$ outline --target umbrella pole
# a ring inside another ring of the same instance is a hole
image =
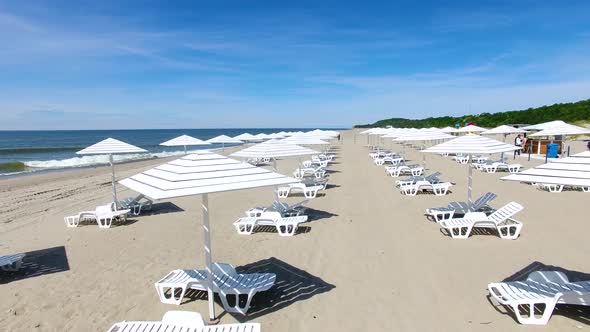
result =
[[[208,194],[204,193],[202,196],[203,227],[204,235],[204,245],[206,262],[207,278],[207,290],[208,294],[209,314],[210,322],[214,322],[215,320],[214,295],[212,287],[213,286],[212,263],[211,247],[210,232],[209,217],[208,198]]]
[[[222,142],[222,151],[224,151],[224,142]]]
[[[472,181],[473,171],[470,163],[471,159],[472,156],[470,154],[468,157],[468,161],[467,165],[468,169],[468,188],[467,194],[469,210],[471,209],[472,201]]]
[[[116,189],[116,183],[114,166],[113,155],[111,154],[109,154],[109,161],[111,165],[112,177],[112,181],[113,197],[113,201],[115,205],[115,208],[118,208],[118,203]]]
[[[187,155],[187,149],[185,144],[184,147],[184,154]]]

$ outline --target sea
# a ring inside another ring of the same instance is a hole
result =
[[[110,137],[146,149],[149,153],[118,155],[114,156],[115,163],[174,156],[184,154],[184,147],[165,147],[158,144],[184,134],[205,140],[221,135],[233,137],[246,132],[255,135],[261,133],[268,134],[283,131],[309,131],[309,128],[244,128],[242,129],[157,129],[135,130],[77,130],[43,131],[0,131],[0,176],[13,176],[31,174],[36,172],[103,165],[108,164],[108,156],[102,155],[80,156],[75,153],[88,146]],[[188,151],[222,148],[221,143],[204,146],[193,146],[187,147]],[[233,144],[225,144],[226,148]]]

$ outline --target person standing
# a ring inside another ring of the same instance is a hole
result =
[[[515,150],[514,153],[514,159],[518,153],[519,156],[521,153],[522,145],[522,141],[521,136],[519,133],[515,139],[515,143],[514,141],[515,146],[519,148],[520,149]]]
[[[528,151],[527,142],[528,144],[528,139],[526,133],[524,133],[521,141],[522,147],[522,152],[527,153]]]

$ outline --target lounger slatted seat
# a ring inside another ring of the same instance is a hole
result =
[[[471,206],[466,202],[453,202],[449,203],[447,207],[443,207],[431,208],[426,210],[426,214],[432,216],[437,223],[442,221],[452,219],[456,215],[464,215],[469,212],[483,212],[487,214],[489,212],[491,213],[493,210],[489,205],[490,202],[498,196],[492,192],[488,192],[483,195],[473,202]]]
[[[234,226],[239,234],[246,235],[251,235],[257,226],[271,226],[276,228],[277,232],[280,236],[293,236],[296,232],[299,224],[302,223],[307,222],[308,218],[307,216],[281,217],[279,212],[267,213],[265,217],[250,217],[240,218],[234,222]]]
[[[511,307],[519,323],[523,324],[542,325],[547,324],[557,304],[590,305],[590,281],[570,282],[565,274],[557,271],[532,272],[526,280],[496,283],[492,283],[488,285],[489,293],[501,304]],[[536,315],[539,311],[542,314]]]
[[[21,254],[17,254],[2,256],[0,256],[0,270],[9,272],[13,272],[18,271],[21,267],[23,258],[27,255],[26,254],[20,253]]]
[[[135,198],[131,197],[119,201],[119,206],[123,209],[128,209],[132,215],[136,216],[140,215],[142,211],[150,211],[153,205],[153,202],[141,195]]]
[[[268,290],[274,285],[276,279],[276,275],[272,273],[262,273],[240,274],[236,272],[234,267],[229,264],[219,263],[213,264],[213,292],[218,293],[226,311],[238,313],[245,315],[250,305],[251,300],[256,293]],[[204,291],[207,290],[206,279],[207,281],[207,275],[205,270],[173,270],[162,279],[155,283],[156,289],[161,302],[166,303],[179,305],[184,297],[188,289],[192,289]]]
[[[384,163],[389,163],[395,165],[396,165],[404,161],[404,158],[400,156],[387,156],[385,157],[379,158],[375,158],[374,161],[375,165],[376,165],[380,166],[386,164]]]
[[[481,227],[482,228],[495,228],[502,239],[516,239],[519,235],[523,224],[511,218],[523,209],[521,205],[515,202],[510,202],[493,213],[488,216],[482,212],[469,212],[462,218],[457,218],[440,221],[440,226],[448,231],[452,238],[457,239],[467,239],[470,235],[473,228]]]
[[[247,217],[255,217],[267,219],[269,218],[273,219],[274,212],[278,212],[281,217],[292,217],[297,216],[304,215],[307,209],[308,208],[303,205],[310,201],[309,200],[305,200],[298,203],[291,205],[283,202],[279,202],[275,201],[270,207],[258,207],[247,210],[245,213]],[[269,214],[264,214],[268,212]]]
[[[391,176],[394,177],[398,177],[403,174],[408,174],[408,173],[412,176],[418,176],[422,175],[424,171],[424,167],[423,167],[419,165],[397,165],[395,166],[390,166],[385,168],[386,173]]]
[[[167,311],[161,321],[125,321],[114,324],[107,332],[260,332],[261,327],[259,323],[224,324],[207,326],[204,322],[201,315],[195,312],[181,311]]]

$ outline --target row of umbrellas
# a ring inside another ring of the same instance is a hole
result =
[[[202,195],[202,204],[204,240],[204,249],[208,274],[208,293],[210,318],[215,319],[211,274],[212,259],[210,215],[208,194],[212,193],[270,186],[276,186],[299,182],[299,180],[262,168],[217,154],[207,150],[202,150],[119,181],[123,185],[143,195],[155,200],[198,195]],[[297,145],[329,145],[322,139],[333,139],[339,132],[317,130],[306,133],[295,133],[281,140],[273,139],[252,146],[231,155],[238,157],[267,157],[274,158],[317,154],[317,151]],[[78,154],[108,154],[112,170],[113,198],[117,203],[113,158],[113,154],[147,152],[143,149],[115,139],[108,138],[78,152]],[[206,142],[186,135],[161,143],[166,146],[184,146],[191,145],[202,145],[212,143],[234,143],[236,139],[223,135]]]

